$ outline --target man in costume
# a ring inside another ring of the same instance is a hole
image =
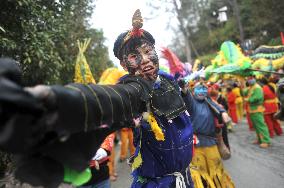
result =
[[[265,78],[262,78],[261,81],[263,85],[262,90],[263,88],[264,100],[264,109],[265,107],[264,116],[265,122],[268,127],[269,133],[271,138],[273,138],[275,133],[278,135],[282,135],[283,132],[279,122],[279,120],[275,119],[274,116],[278,111],[278,99],[276,95],[276,91],[274,87],[267,82],[269,81]]]
[[[231,117],[233,122],[236,124],[238,123],[237,109],[236,105],[235,101],[236,103],[236,96],[235,94],[229,86],[227,89],[227,98],[228,108],[230,116]]]
[[[244,103],[246,115],[247,123],[249,127],[250,132],[251,131],[254,131],[254,128],[250,117],[249,108],[248,96],[247,95],[249,88],[248,89],[249,85],[247,81],[245,84],[247,86],[243,88],[242,91],[244,95]]]
[[[248,79],[249,89],[247,94],[248,109],[252,123],[256,131],[257,136],[257,140],[253,143],[258,144],[259,144],[261,148],[265,148],[269,147],[270,143],[269,131],[268,130],[267,126],[264,121],[264,118],[263,113],[265,109],[264,110],[263,104],[264,100],[262,88],[256,83],[256,79],[253,77],[249,77]]]
[[[221,141],[222,137],[220,133],[222,127],[218,126],[222,121],[222,124],[226,115],[225,111],[219,107],[216,103],[213,103],[207,95],[208,90],[206,85],[201,82],[196,84],[193,90],[193,94],[189,91],[184,91],[185,96],[184,97],[188,110],[191,116],[194,132],[199,142],[195,146],[193,158],[191,164],[191,168],[192,178],[194,182],[195,188],[202,188],[206,187],[215,188],[233,188],[234,185],[230,177],[223,167],[222,160],[217,147],[217,141]]]
[[[141,75],[144,79],[152,81],[152,85],[153,89],[150,93],[151,97],[150,102],[145,101],[146,108],[140,123],[140,126],[135,129],[135,144],[136,150],[132,159],[133,179],[132,187],[141,187],[145,188],[156,187],[193,187],[188,166],[191,160],[192,152],[192,129],[188,113],[186,113],[186,108],[180,94],[179,88],[173,77],[164,73],[158,71],[158,58],[154,48],[154,40],[150,33],[141,29],[137,30],[134,28],[133,30],[120,34],[114,45],[114,54],[120,61],[122,66],[127,69],[130,75],[121,79],[122,81],[126,80],[133,75]],[[176,96],[178,100],[175,100]]]
[[[212,100],[213,101],[221,106],[226,112],[228,111],[228,107],[227,102],[224,97],[223,97],[219,91],[219,85],[215,84],[209,88],[208,91],[209,96]],[[226,124],[222,126],[222,134],[223,140],[228,149],[230,149],[229,143],[228,134],[227,124]],[[231,123],[228,125],[231,126]]]
[[[120,130],[121,145],[120,146],[120,162],[122,162],[126,160],[128,153],[128,149],[131,156],[132,155],[133,155],[135,151],[135,148],[133,142],[133,133],[131,128],[124,128]]]
[[[71,182],[77,181],[77,185],[84,183],[81,177],[82,173],[88,166],[90,160],[106,136],[114,130],[121,129],[122,125],[143,114],[140,127],[136,130],[137,135],[136,150],[132,166],[134,179],[132,187],[150,188],[155,187],[193,187],[188,167],[192,157],[192,128],[189,116],[178,86],[170,75],[158,72],[158,57],[154,48],[155,41],[150,33],[142,29],[142,20],[140,11],[136,11],[132,20],[133,29],[119,35],[114,45],[114,54],[120,61],[122,66],[129,71],[129,75],[122,78],[118,85],[71,84],[64,86],[39,86],[24,89],[7,78],[0,79],[0,103],[4,110],[0,112],[5,115],[1,118],[2,127],[0,136],[7,135],[0,140],[0,147],[8,151],[18,154],[20,158],[16,173],[16,177],[22,181],[37,185],[42,185],[48,187],[57,187],[63,180]],[[108,124],[109,128],[99,128],[103,124]],[[21,109],[25,109],[24,113]]]
[[[232,91],[236,96],[235,102],[236,106],[236,111],[238,120],[241,121],[243,117],[244,106],[243,105],[243,99],[241,94],[241,90],[236,81],[233,85],[233,87]]]

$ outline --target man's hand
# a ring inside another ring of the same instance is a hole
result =
[[[180,79],[178,82],[178,84],[184,94],[186,94],[187,90],[187,84],[184,79]]]
[[[55,107],[56,102],[56,98],[55,94],[49,86],[43,85],[37,85],[39,86],[31,87],[27,87],[23,89],[25,90],[41,101],[42,101],[44,105],[47,109],[51,109]]]

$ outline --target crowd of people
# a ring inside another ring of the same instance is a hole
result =
[[[1,148],[20,156],[15,175],[19,179],[35,185],[42,185],[48,187],[56,187],[63,181],[67,182],[82,188],[110,188],[110,181],[114,181],[118,178],[115,169],[115,155],[119,155],[119,162],[128,162],[132,169],[132,188],[160,188],[164,187],[189,188],[201,188],[206,187],[215,188],[230,188],[235,187],[230,175],[224,168],[222,160],[229,159],[231,155],[228,132],[241,122],[245,110],[250,130],[256,132],[256,143],[262,148],[268,148],[274,135],[281,135],[282,131],[279,121],[275,119],[275,115],[278,111],[279,102],[276,95],[275,78],[258,80],[252,76],[245,81],[241,80],[221,80],[215,83],[207,82],[201,74],[186,83],[182,77],[176,77],[159,70],[159,59],[154,47],[155,41],[152,35],[142,28],[143,24],[140,11],[136,11],[132,20],[133,28],[119,35],[114,45],[114,54],[128,74],[118,79],[116,85],[86,84],[69,84],[65,86],[37,86],[29,88],[23,88],[4,74],[0,81],[0,88],[4,89],[0,96],[1,105],[5,107],[17,106],[13,110],[0,112],[5,115],[2,121],[3,131],[7,127],[13,127],[8,135],[0,143]],[[121,150],[119,154],[115,153],[114,144],[115,137],[119,137]],[[31,132],[23,132],[15,141],[15,136],[20,132],[19,125],[29,127]],[[15,144],[10,143],[21,143],[22,146]],[[46,176],[52,172],[53,176]],[[36,112],[36,116],[30,116]],[[51,121],[52,117],[56,120]]]
[[[269,147],[270,143],[270,139],[276,135],[280,136],[283,132],[281,127],[280,122],[275,116],[279,109],[280,103],[277,96],[277,92],[276,84],[279,80],[279,76],[275,75],[271,75],[269,76],[265,75],[258,78],[254,76],[247,77],[246,81],[243,79],[237,79],[221,81],[222,88],[226,88],[226,92],[220,91],[222,96],[226,96],[229,114],[235,126],[236,126],[241,122],[244,117],[246,117],[247,123],[250,131],[255,131],[257,135],[257,139],[254,142],[254,144],[259,144],[263,148]]]

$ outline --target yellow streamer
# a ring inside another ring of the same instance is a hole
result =
[[[163,141],[165,140],[164,135],[161,128],[159,126],[152,112],[150,112],[147,118],[147,122],[150,124],[151,128],[154,133],[155,137],[158,141]]]
[[[136,156],[132,164],[132,170],[134,170],[138,168],[140,165],[141,167],[142,161],[142,157],[140,151],[139,152],[137,156]]]

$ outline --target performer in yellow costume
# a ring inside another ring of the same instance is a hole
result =
[[[236,101],[235,101],[237,113],[238,120],[242,120],[244,111],[243,100],[241,93],[241,91],[237,84],[235,83],[234,83],[232,91],[236,96]]]

